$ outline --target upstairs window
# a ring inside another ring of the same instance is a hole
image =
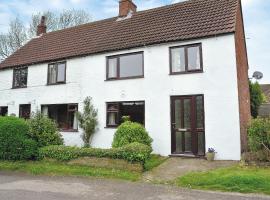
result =
[[[48,69],[48,85],[51,85],[65,83],[66,81],[66,62],[63,62],[59,63],[49,64]]]
[[[143,77],[144,73],[143,64],[143,52],[137,52],[139,53],[135,53],[120,55],[109,57],[107,59],[107,80],[113,79],[117,79],[136,78]]]
[[[54,120],[58,125],[58,128],[62,131],[77,131],[78,129],[78,121],[77,121],[75,113],[78,111],[78,104],[54,104],[52,105],[42,105],[41,109],[43,114]]]
[[[13,88],[23,88],[27,87],[27,82],[28,72],[28,68],[17,68],[19,69],[14,69],[13,74]]]
[[[122,123],[122,117],[125,116],[129,116],[132,122],[137,122],[144,125],[145,119],[145,105],[144,101],[135,101],[133,102],[115,102],[107,103],[107,127],[116,127]]]
[[[170,74],[193,73],[196,72],[200,72],[203,70],[202,57],[202,48],[201,44],[194,44],[192,45],[182,46],[178,47],[174,47],[170,48]]]

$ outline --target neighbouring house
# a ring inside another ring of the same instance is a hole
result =
[[[99,130],[94,136],[92,146],[106,148],[110,147],[117,127],[121,122],[121,117],[128,115],[131,119],[144,125],[153,139],[153,145],[154,153],[165,155],[187,156],[202,157],[210,146],[217,151],[217,159],[224,160],[239,160],[242,152],[246,147],[246,126],[250,119],[250,103],[248,81],[248,64],[243,21],[241,4],[240,0],[192,0],[143,11],[137,11],[136,3],[131,0],[119,0],[119,16],[78,26],[54,32],[46,33],[46,21],[43,16],[40,24],[37,28],[37,36],[0,64],[0,102],[1,114],[15,115],[26,119],[30,117],[30,113],[39,109],[45,114],[56,121],[67,145],[82,145],[81,132],[74,114],[77,110],[82,111],[83,107],[83,100],[88,96],[92,96],[94,105],[98,110]]]
[[[260,107],[258,113],[260,117],[270,117],[270,84],[260,84],[261,89],[266,98],[266,102],[263,103]]]

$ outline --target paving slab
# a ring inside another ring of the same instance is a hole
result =
[[[178,177],[180,177],[190,172],[199,171],[206,171],[223,167],[228,167],[234,165],[235,165],[240,162],[234,161],[214,161],[210,162],[204,159],[185,158],[179,157],[171,157],[159,166],[155,168],[151,171],[144,173],[143,178],[144,181],[155,182],[169,182],[174,180]]]

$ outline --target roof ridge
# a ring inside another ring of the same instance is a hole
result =
[[[48,32],[42,35],[45,35],[62,31],[64,31],[81,27],[86,26],[92,25],[98,23],[104,22],[105,21],[109,21],[115,19],[119,18],[117,17],[119,16],[113,16],[115,17],[111,17],[94,21],[89,22],[87,23],[74,26],[62,29],[49,32]],[[204,0],[184,0],[184,1],[171,4],[148,9],[135,12],[134,14],[135,14],[139,13],[138,14],[146,12],[149,12],[160,9],[163,9],[174,6],[177,4],[183,4],[187,3],[191,1],[206,1]],[[32,38],[35,39],[37,38]]]

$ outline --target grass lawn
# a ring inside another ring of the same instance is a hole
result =
[[[190,188],[197,189],[214,190],[234,192],[249,193],[262,193],[270,195],[270,168],[239,166],[237,166],[228,168],[222,168],[206,172],[202,172],[190,173],[177,179],[177,185]]]
[[[121,170],[110,169],[102,168],[96,168],[85,166],[71,165],[67,165],[64,163],[56,162],[34,161],[22,161],[18,162],[4,161],[0,161],[0,171],[9,171],[24,172],[29,173],[35,175],[39,175],[62,176],[77,176],[107,178],[114,178],[127,180],[132,181],[136,181],[141,178],[141,174],[139,173]]]
[[[144,166],[145,170],[145,171],[149,171],[158,166],[164,162],[169,158],[167,157],[163,157],[159,155],[153,154],[149,157],[151,158],[147,160]]]

